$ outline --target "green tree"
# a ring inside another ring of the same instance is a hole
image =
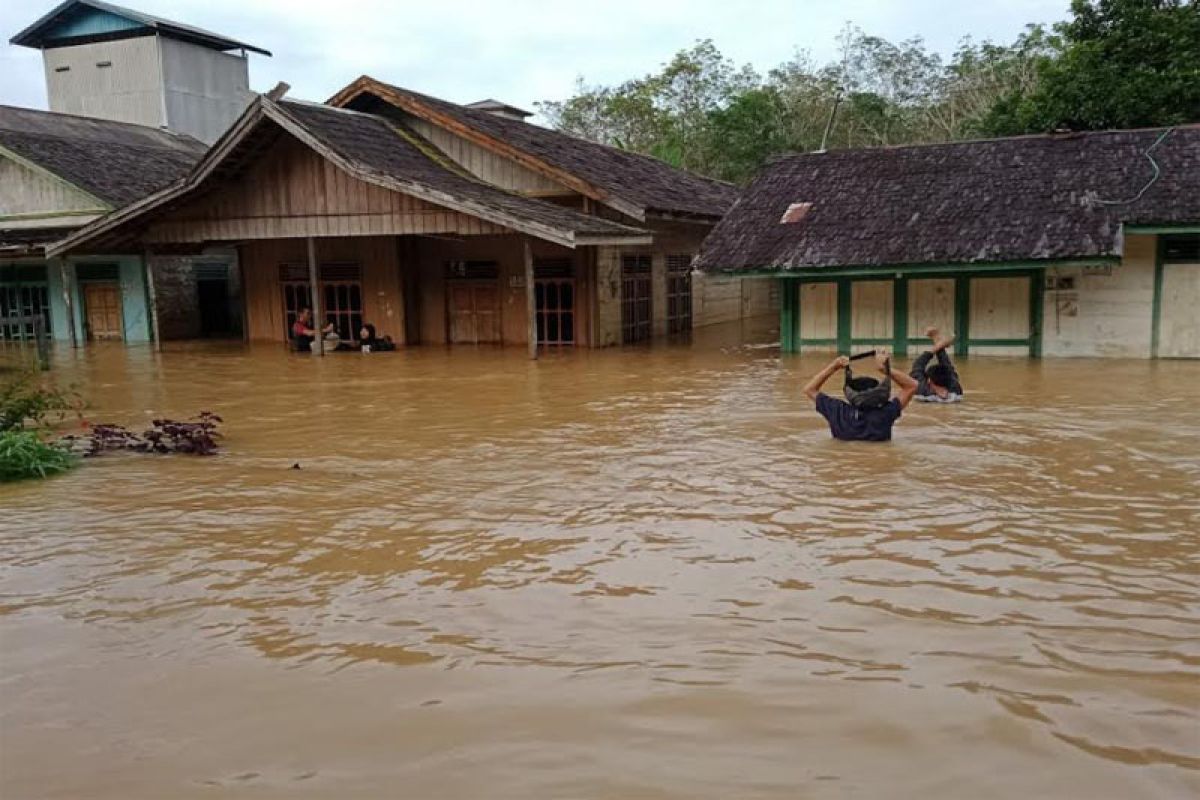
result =
[[[1057,37],[1048,53],[1041,54],[1036,61],[1037,75],[1032,85],[1022,86],[998,100],[981,126],[989,133],[1004,135],[1064,128],[1079,130],[1167,125],[1200,119],[1200,3],[1195,0],[1072,0],[1070,20],[1055,26]]]

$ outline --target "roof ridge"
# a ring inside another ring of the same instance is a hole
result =
[[[1118,128],[1095,130],[1056,132],[1044,132],[1006,136],[982,137],[934,142],[922,142],[888,145],[874,145],[845,148],[836,148],[825,151],[791,152],[780,153],[768,162],[784,161],[835,154],[905,150],[940,147],[950,147],[1001,142],[1046,139],[1070,140],[1122,134],[1162,132],[1171,129],[1185,129],[1200,128],[1200,122],[1189,122],[1180,124],[1130,128]]]
[[[98,125],[118,127],[167,136],[186,143],[190,142],[203,146],[202,142],[187,134],[182,133],[163,127],[153,127],[136,123],[117,120],[112,120],[64,112],[18,106],[0,103],[0,112],[8,110],[39,115],[64,117]],[[14,130],[10,128],[4,128],[0,125],[1,129]]]

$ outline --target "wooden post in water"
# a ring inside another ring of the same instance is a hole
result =
[[[66,311],[68,328],[71,345],[74,349],[79,346],[75,318],[72,283],[70,279],[71,275],[66,258],[60,257],[56,259],[59,266],[64,302]]]
[[[524,265],[528,320],[529,357],[535,361],[538,357],[537,322],[536,313],[535,282],[531,243],[528,238],[523,238],[524,250]]]
[[[145,247],[143,254],[143,266],[146,284],[148,306],[148,312],[150,316],[151,330],[155,350],[160,352],[162,348],[157,303],[156,287],[151,262],[151,248]]]
[[[321,299],[319,293],[319,270],[317,260],[315,239],[311,236],[306,236],[311,308],[313,316],[312,327],[315,333],[313,345],[314,352],[320,356],[324,356],[324,336],[323,329],[324,325],[322,313]]]
[[[39,367],[42,371],[50,371],[49,343],[44,318],[40,313],[32,316],[32,322],[33,332],[38,359]]]

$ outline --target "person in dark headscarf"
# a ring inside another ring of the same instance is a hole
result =
[[[375,326],[370,323],[364,323],[359,332],[359,346],[363,352],[378,352],[395,350],[395,345],[390,336],[378,337]]]
[[[910,374],[918,383],[916,399],[923,402],[944,403],[962,402],[964,392],[956,370],[947,352],[947,348],[956,340],[954,334],[943,338],[936,328],[931,327],[926,330],[926,334],[933,343],[932,349],[922,353],[913,363]],[[936,357],[936,363],[930,364]]]
[[[848,357],[840,356],[829,364],[804,387],[805,394],[815,402],[817,411],[826,419],[834,438],[850,441],[887,441],[891,439],[893,425],[911,401],[917,389],[917,382],[912,377],[891,367],[890,357],[886,352],[878,351],[875,356],[877,365],[884,377],[882,381],[870,377],[853,375]],[[845,401],[833,398],[820,391],[821,387],[838,368],[844,371],[844,389]],[[896,397],[890,396],[893,382],[900,387]]]

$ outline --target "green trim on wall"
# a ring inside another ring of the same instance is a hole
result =
[[[1030,338],[985,338],[981,339],[970,339],[970,347],[993,347],[997,346],[1014,347],[1018,346],[1023,347],[1029,347],[1031,342]]]
[[[1042,355],[1045,272],[1043,268],[1030,273],[1029,295],[1030,311],[1029,357],[1040,359]]]
[[[900,277],[893,282],[893,334],[891,346],[894,354],[898,356],[906,355],[908,338],[908,278]]]
[[[1123,228],[1124,232],[1135,234],[1167,234],[1190,233],[1200,233],[1200,225],[1194,224],[1181,224],[1177,225],[1125,225]]]
[[[780,321],[781,351],[792,353],[797,352],[798,339],[799,281],[784,278],[781,282],[781,312]]]
[[[1152,308],[1150,358],[1155,359],[1159,358],[1160,329],[1166,242],[1164,236],[1157,236],[1155,246],[1155,255]]]
[[[1010,267],[981,276],[958,273],[922,273],[921,278],[953,278],[955,283],[954,307],[956,340],[954,351],[957,357],[968,356],[972,347],[1027,347],[1031,358],[1040,358],[1042,353],[1042,330],[1044,311],[1044,270]],[[889,345],[896,355],[903,356],[911,345],[922,346],[928,343],[927,338],[908,336],[908,277],[893,279],[893,335],[889,337],[852,337],[854,279],[847,277],[833,279],[823,277],[790,277],[781,279],[783,286],[781,298],[781,352],[801,353],[804,347],[835,347],[839,353],[849,354],[855,347]],[[1026,277],[1029,281],[1029,310],[1030,332],[1028,337],[973,339],[970,334],[971,280],[975,277],[1006,277]],[[813,283],[835,283],[837,288],[837,337],[805,338],[801,336],[802,295],[800,286]],[[878,280],[879,276],[871,276],[862,280]]]
[[[962,275],[992,274],[999,272],[1030,272],[1049,267],[1117,266],[1122,262],[1120,256],[1099,256],[1092,258],[1058,259],[990,262],[963,264],[906,264],[875,266],[870,265],[829,268],[812,268],[797,270],[711,270],[711,274],[724,275],[730,277],[756,277],[799,278],[809,282],[828,282],[843,278],[874,277],[952,277]],[[1189,232],[1178,228],[1171,232]]]
[[[840,353],[849,353],[851,347],[852,315],[852,281],[847,278],[837,280],[837,345]]]
[[[955,281],[955,333],[957,337],[955,344],[955,355],[960,357],[967,356],[969,352],[970,322],[970,278],[965,276],[956,276]]]

